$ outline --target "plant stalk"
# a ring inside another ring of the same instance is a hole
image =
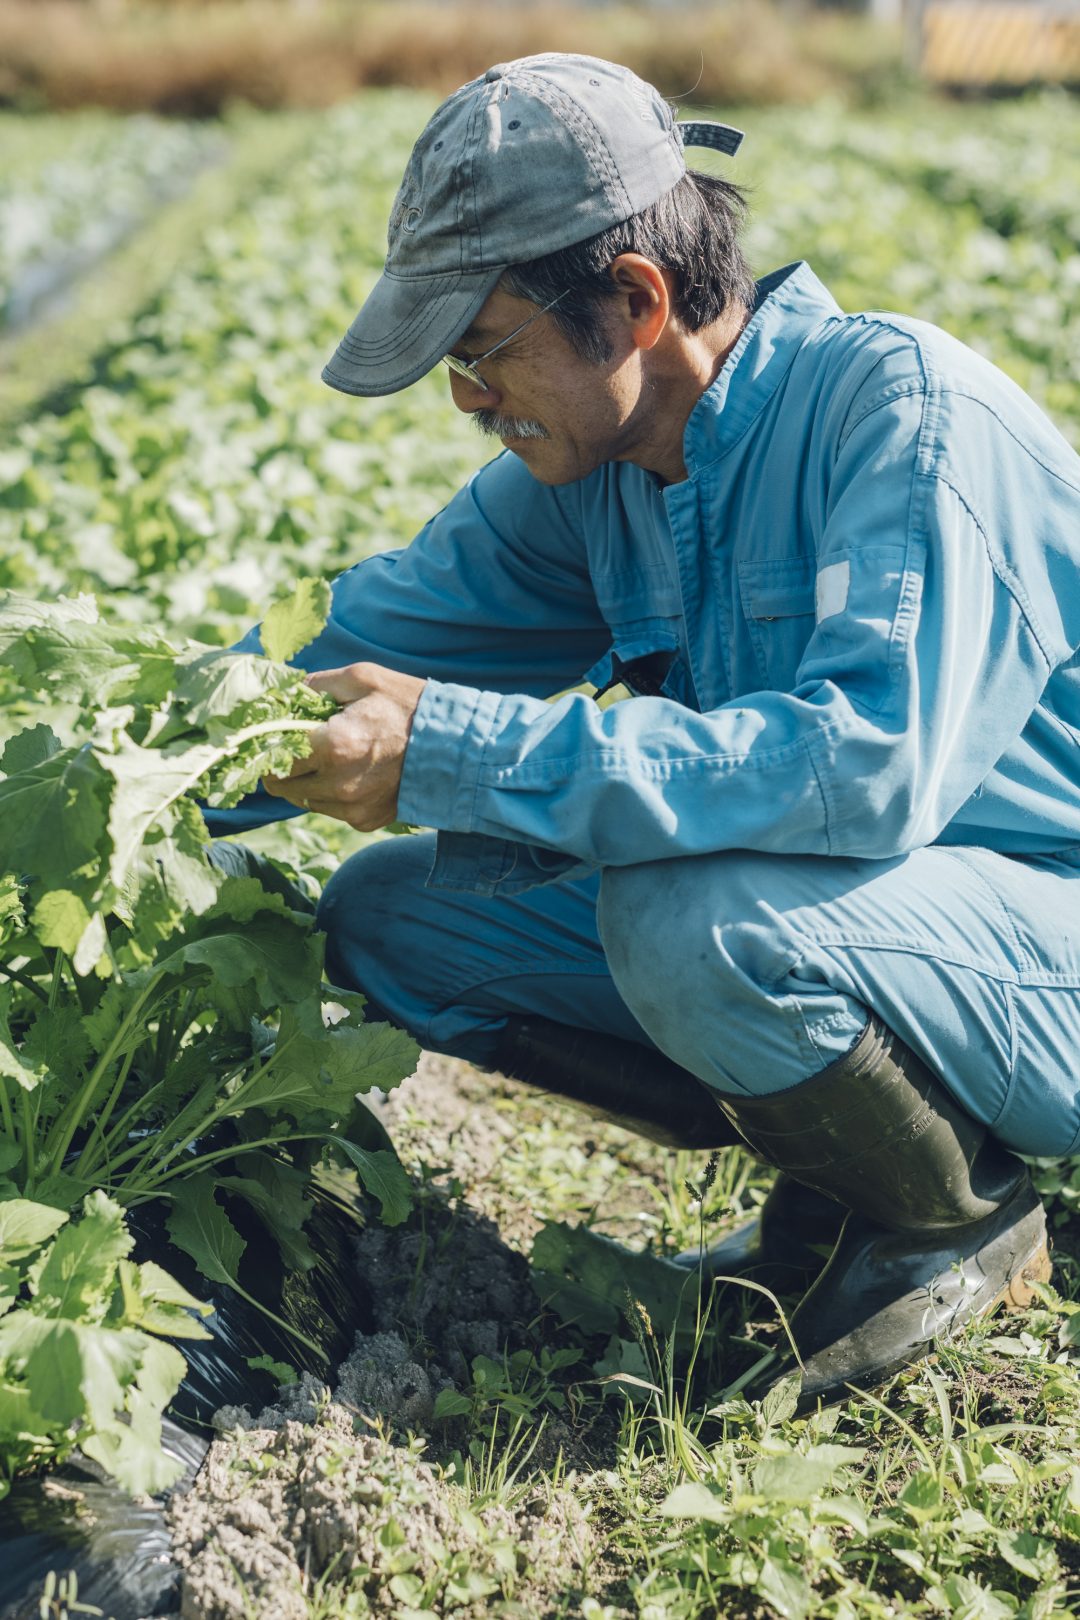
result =
[[[90,1073],[69,1113],[68,1119],[50,1156],[53,1169],[59,1168],[67,1154],[73,1137],[82,1124],[105,1074],[157,985],[158,980],[152,980],[138,996],[121,1021],[116,1032]]]

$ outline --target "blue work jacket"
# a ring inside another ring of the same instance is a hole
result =
[[[297,662],[318,669],[367,659],[428,678],[404,761],[399,816],[441,832],[433,881],[484,892],[509,891],[587,866],[616,866],[735,848],[884,859],[932,843],[979,845],[1019,856],[1080,848],[1080,460],[1040,410],[1000,370],[932,325],[884,313],[844,314],[805,263],[760,281],[755,312],[721,371],[693,408],[685,432],[686,481],[668,486],[633,464],[608,463],[577,483],[547,488],[510,452],[486,465],[407,548],[367,558],[336,581],[331,623]],[[601,709],[587,694],[551,695],[586,680],[599,687],[639,659],[649,693]],[[290,812],[264,795],[212,821],[222,831]]]

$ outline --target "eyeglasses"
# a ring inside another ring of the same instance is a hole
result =
[[[487,385],[479,374],[478,367],[514,338],[529,325],[553,308],[566,294],[569,289],[564,289],[559,295],[516,327],[506,336],[481,355],[472,360],[466,361],[448,352],[441,358],[452,371],[464,377],[482,390],[487,390]]]

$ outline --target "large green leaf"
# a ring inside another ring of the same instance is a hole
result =
[[[203,1173],[186,1178],[173,1185],[172,1206],[166,1224],[171,1240],[193,1259],[201,1274],[211,1281],[231,1285],[235,1284],[239,1266],[246,1244],[214,1197],[215,1185],[213,1176]]]
[[[142,1360],[143,1338],[131,1329],[116,1330],[67,1318],[43,1317],[26,1310],[16,1310],[0,1320],[0,1367],[6,1365],[9,1373],[25,1383],[32,1405],[46,1417],[51,1427],[62,1427],[85,1419],[94,1428],[107,1427],[124,1405],[125,1389],[133,1382]]]
[[[83,616],[83,603],[43,604],[9,596],[0,607],[0,662],[7,665],[25,690],[45,692],[53,699],[64,699],[99,707],[137,696],[147,704],[157,703],[169,693],[175,678],[176,649],[156,631],[125,625],[103,625]]]
[[[177,799],[194,787],[219,756],[219,748],[206,744],[166,752],[141,747],[122,738],[115,752],[98,751],[99,764],[116,781],[109,814],[109,832],[112,843],[111,878],[117,889],[122,887],[150,830]],[[190,855],[198,854],[197,848],[185,851]]]
[[[58,948],[69,956],[74,956],[93,921],[93,914],[78,895],[66,889],[51,889],[40,897],[33,909],[32,922],[37,938],[42,945]]]
[[[770,1502],[798,1504],[807,1502],[830,1485],[841,1468],[860,1463],[865,1454],[863,1450],[835,1444],[820,1444],[803,1453],[792,1452],[763,1458],[754,1468],[752,1478],[754,1492]]]
[[[16,733],[10,738],[0,755],[0,772],[6,775],[13,775],[32,768],[46,761],[60,751],[62,745],[55,733],[47,724],[40,723]]]
[[[126,1396],[124,1420],[100,1427],[93,1435],[80,1435],[80,1449],[91,1459],[107,1470],[133,1496],[147,1496],[166,1490],[184,1474],[184,1463],[162,1450],[161,1410],[171,1395],[159,1403],[156,1395],[149,1394],[137,1384]],[[176,1358],[173,1377],[155,1382],[173,1384],[174,1393],[187,1367],[183,1357],[164,1344],[151,1344],[153,1353],[171,1352]]]
[[[673,1487],[660,1506],[660,1513],[666,1517],[695,1520],[723,1525],[729,1523],[732,1517],[732,1510],[727,1501],[725,1493],[709,1487],[705,1483],[688,1481]]]
[[[363,1187],[379,1201],[382,1223],[393,1226],[399,1224],[407,1218],[412,1207],[413,1197],[409,1180],[396,1154],[383,1150],[365,1150],[344,1136],[333,1135],[326,1138],[335,1150],[344,1155],[355,1169]]]
[[[108,776],[88,747],[65,749],[23,772],[0,780],[0,823],[4,828],[4,861],[10,870],[32,875],[46,888],[68,890],[89,898],[97,891],[106,874],[110,847],[108,835],[110,785]]]
[[[47,1418],[35,1408],[26,1386],[0,1375],[0,1460],[7,1460],[9,1467],[20,1464],[32,1448],[33,1437],[47,1437],[50,1432],[50,1424]],[[0,1501],[4,1493],[0,1489]]]
[[[53,1008],[43,1007],[30,1024],[22,1048],[24,1059],[35,1064],[39,1069],[70,1085],[90,1058],[91,1048],[83,1017],[76,1002],[66,1002]]]
[[[203,653],[182,667],[177,680],[176,701],[184,726],[208,731],[212,735],[226,735],[226,722],[241,714],[247,724],[258,715],[254,712],[269,695],[294,690],[302,679],[295,671],[256,655],[213,650]]]
[[[415,1073],[421,1054],[421,1049],[417,1042],[404,1031],[387,1022],[370,1022],[356,1026],[349,1024],[332,1031],[336,1039],[335,1069],[339,1069],[355,1093],[362,1094],[374,1089],[389,1091]]]
[[[69,1219],[68,1213],[24,1198],[15,1198],[0,1202],[0,1260],[7,1265],[26,1258],[45,1245]]]
[[[46,1074],[45,1066],[37,1053],[25,1050],[25,1043],[18,1041],[10,1026],[10,1011],[12,999],[11,985],[0,982],[0,1077],[15,1081],[23,1090],[32,1091],[40,1085]]]
[[[136,1327],[144,1332],[191,1339],[207,1339],[213,1337],[196,1317],[210,1314],[212,1307],[197,1299],[155,1262],[134,1263],[122,1258],[118,1270],[123,1325]]]
[[[313,1110],[343,1118],[350,1115],[356,1095],[377,1086],[387,1090],[415,1071],[420,1049],[410,1036],[388,1024],[322,1026],[316,1000],[283,1010],[277,1046],[262,1075],[243,1093],[243,1107],[260,1107],[271,1113],[286,1112],[296,1119]]]
[[[656,1335],[667,1335],[674,1329],[693,1331],[697,1299],[697,1275],[658,1257],[629,1250],[611,1239],[583,1228],[550,1221],[536,1234],[531,1257],[533,1281],[541,1300],[565,1320],[590,1333],[614,1333],[629,1308],[643,1307]]]
[[[102,1319],[114,1286],[118,1262],[130,1253],[135,1241],[125,1226],[123,1208],[98,1189],[84,1200],[82,1216],[59,1233],[41,1264],[31,1268],[30,1282],[36,1314],[91,1321]]]
[[[21,1273],[13,1266],[0,1261],[0,1316],[4,1315],[13,1305],[21,1292]]]
[[[288,661],[316,638],[323,628],[330,610],[331,596],[329,584],[322,579],[304,578],[299,581],[290,596],[274,604],[264,617],[260,630],[263,648],[268,658],[282,662]]]
[[[759,1579],[758,1589],[774,1612],[785,1620],[805,1620],[810,1613],[813,1596],[806,1574],[792,1563],[767,1557],[763,1562]]]
[[[291,912],[281,897],[267,894],[255,879],[227,879],[212,907],[190,922],[156,970],[172,976],[186,976],[199,969],[208,1001],[223,1011],[235,1029],[246,1029],[250,1020],[316,993],[321,980],[322,940],[313,932],[310,918]]]
[[[243,1197],[255,1210],[279,1246],[283,1261],[288,1268],[305,1271],[315,1266],[317,1258],[303,1229],[312,1209],[312,1204],[306,1195],[311,1181],[305,1172],[256,1152],[239,1156],[236,1164],[243,1174],[217,1176],[218,1189]]]

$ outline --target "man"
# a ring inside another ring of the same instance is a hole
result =
[[[656,92],[622,68],[590,58],[548,54],[494,67],[444,102],[416,143],[391,217],[386,270],[323,375],[344,392],[373,396],[406,387],[445,358],[455,403],[507,447],[402,551],[368,559],[337,582],[331,624],[300,660],[342,707],[292,773],[217,828],[311,808],[371,830],[400,817],[439,834],[376,843],[334,876],[321,904],[331,973],[429,1046],[566,1094],[669,1142],[707,1146],[742,1141],[780,1171],[754,1251],[720,1251],[713,1265],[816,1264],[814,1246],[833,1252],[793,1318],[808,1402],[874,1383],[1003,1298],[1022,1304],[1049,1271],[1043,1212],[1018,1153],[1070,1153],[1080,1136],[1080,462],[1038,410],[997,370],[931,326],[884,314],[844,316],[805,264],[752,281],[738,245],[738,191],[685,170],[685,145],[734,151],[740,136],[722,125],[678,124]],[[635,695],[604,709],[570,686],[627,683]]]

